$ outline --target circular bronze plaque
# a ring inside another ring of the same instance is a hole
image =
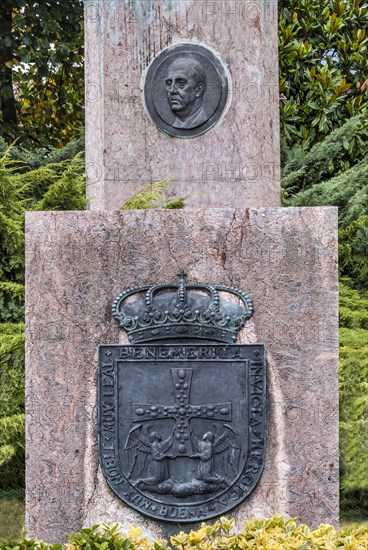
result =
[[[162,51],[152,62],[147,71],[144,88],[144,98],[147,110],[151,118],[160,129],[172,136],[184,138],[194,137],[202,134],[214,126],[223,113],[227,103],[229,86],[227,71],[220,59],[209,49],[198,44],[188,43],[181,43],[172,46]]]

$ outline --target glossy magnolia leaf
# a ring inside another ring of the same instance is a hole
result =
[[[294,147],[301,143],[308,148],[325,138],[331,130],[342,125],[356,110],[354,98],[362,96],[362,100],[358,107],[361,112],[366,112],[368,108],[368,95],[362,95],[355,84],[365,82],[368,72],[367,39],[365,30],[368,26],[368,4],[351,0],[343,2],[328,0],[322,3],[316,0],[290,0],[280,2],[279,47],[279,56],[282,85],[283,101],[289,101],[295,104],[297,108],[293,124],[300,128],[309,128],[310,132],[301,131],[299,140],[282,122],[281,127],[283,137],[289,146]],[[316,105],[329,107],[325,119],[316,119]]]

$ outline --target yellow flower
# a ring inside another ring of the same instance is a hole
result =
[[[171,543],[175,546],[180,545],[186,544],[188,540],[188,535],[182,531],[179,534],[174,536],[170,538]]]
[[[129,523],[128,528],[129,537],[133,539],[133,542],[140,537],[141,534],[143,529],[140,527],[135,527]]]
[[[188,538],[188,542],[191,544],[195,543],[196,544],[202,541],[207,535],[207,528],[206,526],[196,531],[191,531],[189,534]]]

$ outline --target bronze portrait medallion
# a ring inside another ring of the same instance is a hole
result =
[[[185,138],[193,137],[203,134],[215,125],[221,117],[227,104],[229,88],[229,81],[227,71],[221,60],[209,49],[199,44],[187,43],[182,43],[171,46],[160,53],[153,61],[148,69],[144,86],[144,99],[147,110],[154,123],[162,130],[171,136]]]

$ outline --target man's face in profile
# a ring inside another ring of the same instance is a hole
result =
[[[198,68],[198,63],[190,59],[183,58],[175,61],[170,65],[167,76],[165,80],[168,95],[168,99],[171,110],[179,117],[184,119],[191,115],[195,110],[199,108],[202,102],[202,95],[204,91],[204,84],[195,77],[195,69]]]

